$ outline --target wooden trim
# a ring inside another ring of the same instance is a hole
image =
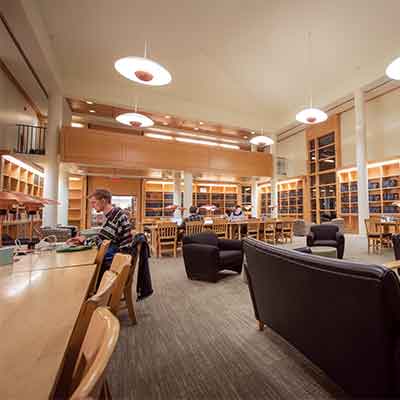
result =
[[[33,110],[35,112],[38,119],[40,123],[42,122],[45,117],[40,111],[39,109],[30,97],[17,80],[8,68],[2,59],[0,57],[0,69],[4,72],[6,76],[19,92]]]
[[[17,48],[20,54],[24,60],[27,66],[31,72],[47,99],[49,97],[48,93],[40,79],[29,60],[22,48],[22,47],[16,38],[11,29],[3,13],[0,12],[0,18],[4,26],[8,33],[9,33],[10,37]]]

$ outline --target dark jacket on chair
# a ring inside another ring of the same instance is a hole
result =
[[[320,225],[311,225],[310,230],[307,236],[307,246],[311,247],[316,246],[322,246],[335,247],[337,250],[337,258],[342,259],[343,257],[345,245],[345,239],[343,233],[339,232],[339,226],[332,224],[325,223]]]
[[[197,234],[183,237],[183,256],[187,275],[189,279],[196,279],[216,282],[218,278],[218,272],[225,269],[234,271],[240,274],[242,270],[243,257],[242,242],[238,240],[219,239],[213,232],[204,232]]]

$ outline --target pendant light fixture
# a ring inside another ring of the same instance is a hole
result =
[[[138,83],[151,86],[161,86],[169,84],[172,80],[171,75],[166,68],[154,61],[147,58],[147,44],[145,41],[144,57],[133,57],[133,56],[121,58],[115,62],[114,66],[117,71],[126,78]]]
[[[134,112],[132,113],[125,113],[121,114],[116,117],[116,120],[122,124],[131,126],[135,128],[145,128],[153,126],[154,124],[153,120],[146,116],[137,112],[137,102],[136,100]]]
[[[390,63],[388,67],[386,69],[386,75],[390,78],[394,80],[400,80],[400,57],[398,57]]]
[[[310,83],[309,81],[310,89],[310,107],[303,110],[296,114],[296,120],[302,123],[307,124],[315,124],[320,123],[324,121],[328,118],[327,114],[323,111],[317,108],[313,107],[313,85],[312,79],[313,81],[312,68],[312,58],[311,37],[311,32],[308,33],[308,69],[310,73]]]
[[[261,145],[268,146],[273,144],[274,142],[272,138],[268,136],[265,136],[263,132],[263,129],[261,129],[261,135],[259,135],[255,136],[250,139],[250,143],[256,145]]]

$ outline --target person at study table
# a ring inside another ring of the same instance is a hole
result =
[[[245,214],[244,214],[240,205],[236,205],[235,209],[234,210],[230,215],[229,219],[231,220],[229,221],[234,221],[241,220],[245,219]]]
[[[99,282],[105,270],[109,269],[113,258],[117,252],[130,253],[132,241],[131,226],[128,216],[121,208],[113,206],[111,203],[112,196],[111,192],[105,189],[98,189],[88,196],[91,206],[98,212],[104,212],[105,220],[98,234],[93,238],[87,240],[85,236],[79,236],[69,239],[67,243],[82,244],[88,241],[94,241],[98,248],[104,240],[112,240],[104,259],[99,277]]]

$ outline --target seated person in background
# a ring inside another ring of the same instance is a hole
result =
[[[183,221],[182,216],[182,208],[180,206],[176,206],[176,209],[175,209],[173,214],[172,221],[177,223],[178,226],[182,225]]]
[[[188,221],[203,221],[203,217],[199,214],[198,209],[196,206],[191,206],[189,209],[189,215],[185,218],[184,223]]]
[[[229,218],[230,218],[230,221],[234,221],[241,220],[245,219],[245,214],[244,214],[240,205],[236,205],[235,209],[234,210],[231,214]]]
[[[132,240],[131,227],[128,216],[120,207],[114,207],[111,203],[112,196],[111,192],[105,189],[98,189],[88,196],[92,207],[98,212],[103,212],[104,214],[105,220],[98,234],[89,241],[94,241],[99,248],[103,240],[111,240],[111,243],[105,256],[100,273],[99,280],[100,281],[103,274],[110,266],[115,253],[119,252],[126,253],[130,253]],[[78,236],[70,239],[67,243],[82,244],[86,241],[86,237],[82,236]]]

